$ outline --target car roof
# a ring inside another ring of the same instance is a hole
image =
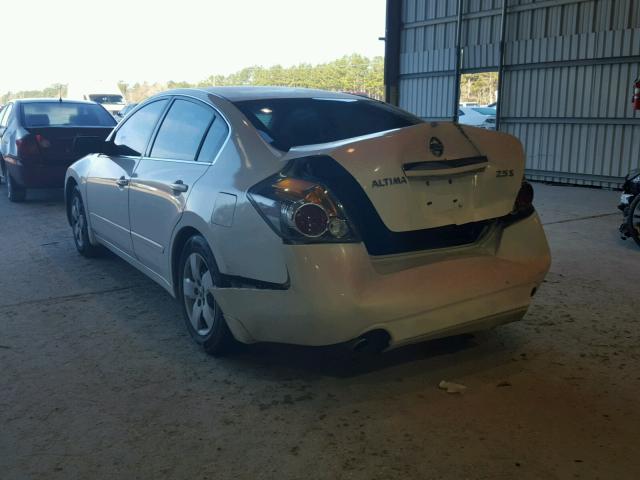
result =
[[[13,101],[17,103],[49,103],[53,102],[60,103],[70,103],[79,104],[77,103],[86,104],[95,104],[95,102],[80,100],[65,99],[55,98],[26,98],[22,99],[14,99]]]
[[[228,87],[212,87],[200,88],[198,90],[224,98],[232,102],[247,100],[254,100],[282,98],[313,98],[317,97],[341,99],[363,99],[359,96],[338,92],[333,92],[317,89],[266,86],[232,86]]]

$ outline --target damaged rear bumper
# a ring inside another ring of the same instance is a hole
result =
[[[391,347],[438,337],[478,330],[520,319],[525,314],[534,291],[540,285],[550,266],[550,256],[546,238],[536,213],[508,226],[496,224],[474,245],[372,258],[362,244],[304,245],[284,245],[291,284],[287,290],[235,288],[219,288],[215,293],[236,338],[246,343],[265,341],[310,345],[326,345],[346,342],[374,330],[383,330],[389,335]]]

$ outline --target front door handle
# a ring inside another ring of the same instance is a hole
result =
[[[115,182],[118,187],[123,188],[129,185],[129,179],[128,179],[123,176],[122,176]]]
[[[173,193],[182,193],[187,192],[188,188],[188,185],[184,184],[182,180],[176,180],[175,183],[171,184],[170,188],[175,192]]]

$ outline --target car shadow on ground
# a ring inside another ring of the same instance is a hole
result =
[[[244,369],[260,369],[263,373],[268,370],[267,376],[279,377],[285,372],[294,376],[298,374],[303,377],[310,375],[326,376],[338,378],[351,378],[405,365],[414,365],[430,360],[436,364],[447,363],[446,359],[451,355],[478,350],[479,345],[486,341],[470,334],[427,341],[402,347],[385,352],[365,351],[354,351],[347,345],[337,345],[325,347],[309,347],[283,344],[263,343],[250,345],[236,344],[224,361]]]
[[[64,189],[46,189],[41,190],[39,189],[37,190],[28,190],[26,199],[24,203],[34,203],[45,204],[49,203],[54,204],[60,204],[64,202]]]
[[[628,251],[632,251],[637,253],[640,254],[640,246],[636,244],[636,243],[631,237],[625,240],[618,237],[618,243],[622,250]]]
[[[45,204],[58,205],[64,203],[64,191],[61,187],[57,189],[27,189],[26,199],[22,202],[17,203],[16,205],[33,203],[34,204],[40,204],[47,205]],[[7,196],[6,184],[3,181],[0,187],[0,195]]]

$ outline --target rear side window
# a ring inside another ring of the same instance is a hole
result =
[[[113,142],[116,148],[116,154],[128,156],[142,156],[156,124],[168,100],[164,99],[150,103],[133,113],[117,131],[114,137]]]
[[[422,123],[420,119],[404,111],[384,103],[366,99],[346,98],[281,98],[243,101],[234,102],[236,106],[244,113],[265,140],[277,148],[285,151],[292,147],[296,146],[326,143],[409,126]]]
[[[210,163],[214,161],[215,158],[227,137],[229,132],[228,126],[224,120],[217,115],[216,118],[210,128],[206,136],[198,156],[198,161]]]
[[[59,126],[90,126],[111,127],[116,124],[115,119],[103,108],[95,104],[83,103],[57,102],[36,102],[32,103],[22,103],[22,110],[25,128],[36,127]]]
[[[204,136],[214,118],[214,113],[212,109],[203,104],[177,99],[172,105],[164,119],[156,137],[150,156],[156,158],[191,161],[195,160]]]

